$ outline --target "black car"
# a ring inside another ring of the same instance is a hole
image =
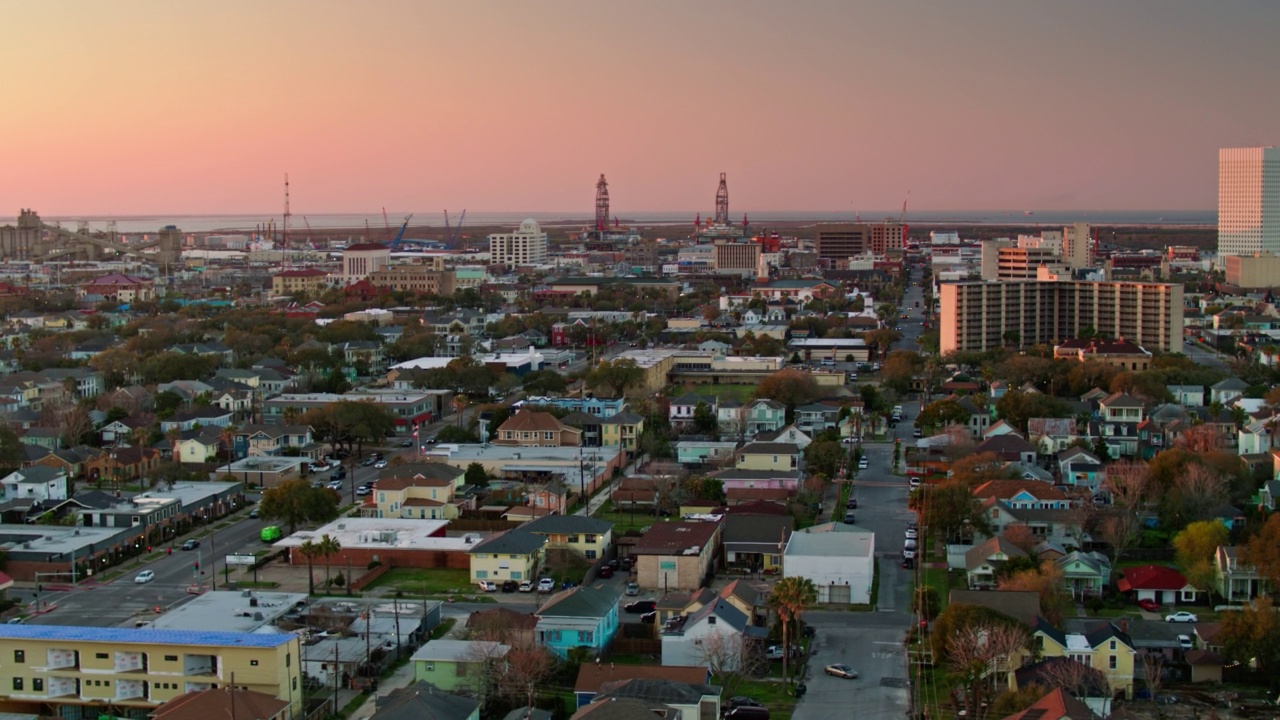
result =
[[[657,615],[656,611],[651,611],[644,614],[641,618],[641,622],[645,624],[655,624]]]
[[[641,600],[629,603],[624,606],[625,612],[636,614],[650,613],[656,610],[656,600]]]
[[[846,509],[857,509],[858,505],[858,500],[854,497],[849,497],[846,503]]]
[[[728,706],[730,708],[745,706],[751,706],[758,707],[763,704],[753,698],[745,696],[734,696],[729,699]]]
[[[517,591],[519,586],[519,583],[513,580],[507,580],[502,583],[501,590],[505,593],[513,593]]]
[[[816,636],[816,632],[815,628],[811,625],[805,624],[802,631],[802,636],[806,638],[812,638]]]
[[[413,446],[413,441],[411,440],[405,440],[401,442],[401,447],[405,448],[409,448]]]
[[[907,558],[903,560],[901,568],[910,570],[915,568],[915,562],[914,558]]]
[[[855,514],[852,512],[846,512],[843,521],[846,524],[855,524]]]

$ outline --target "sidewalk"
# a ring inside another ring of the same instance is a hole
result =
[[[414,663],[410,662],[397,670],[390,676],[379,681],[378,690],[369,696],[363,704],[351,714],[349,720],[369,720],[376,711],[378,698],[385,697],[395,690],[407,687],[414,682],[415,672]],[[445,637],[451,639],[460,639],[465,632],[465,623],[456,623]]]

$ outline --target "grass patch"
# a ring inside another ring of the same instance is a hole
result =
[[[628,530],[642,530],[650,526],[655,522],[656,518],[644,511],[638,510],[634,512],[628,511],[618,511],[613,508],[611,501],[605,501],[595,513],[594,517],[614,523],[613,531],[615,536]]]
[[[472,591],[469,570],[453,569],[393,568],[364,588],[370,590],[389,588],[409,594],[423,595],[444,594],[454,594]]]
[[[436,640],[440,639],[449,633],[456,623],[456,618],[446,618],[432,631],[431,638]]]
[[[795,698],[788,692],[783,683],[767,680],[743,679],[738,685],[733,694],[749,696],[759,701],[769,709],[771,718],[779,720],[789,720],[795,708]]]
[[[947,606],[950,586],[947,569],[927,567],[922,572],[924,584],[929,587],[934,589],[937,595],[939,602],[939,613]]]
[[[241,581],[237,580],[233,581],[238,589],[273,589],[279,587],[279,583],[274,581]]]
[[[678,397],[688,391],[703,395],[715,396],[724,399],[734,399],[745,403],[755,398],[756,384],[698,384],[689,389],[684,386],[672,386],[669,390],[674,393],[668,397]]]

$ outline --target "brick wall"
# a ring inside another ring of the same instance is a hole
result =
[[[465,550],[449,551],[439,551],[404,549],[368,548],[345,548],[337,554],[327,559],[316,558],[312,563],[317,566],[324,566],[326,559],[331,568],[346,568],[349,563],[353,570],[357,568],[364,569],[375,559],[385,566],[392,566],[400,568],[444,568],[469,570],[470,566],[469,556]],[[290,564],[305,566],[308,560],[297,547],[290,549]]]

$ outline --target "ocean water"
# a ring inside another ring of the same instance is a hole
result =
[[[1051,226],[1082,222],[1098,225],[1125,225],[1214,226],[1217,221],[1216,210],[1193,211],[1025,211],[943,211],[911,210],[904,220],[909,224],[1040,224]],[[81,222],[88,222],[90,230],[103,230],[114,220],[117,231],[125,233],[150,233],[172,224],[190,233],[245,232],[274,220],[278,232],[281,225],[280,216],[243,214],[239,215],[170,215],[51,217],[42,216],[42,221],[74,228]],[[517,225],[526,218],[532,218],[545,225],[588,225],[594,221],[594,214],[567,212],[479,212],[467,214],[463,226]],[[772,223],[823,222],[851,222],[856,218],[849,212],[796,211],[747,211],[751,225],[766,228]],[[306,219],[312,229],[363,229],[366,225],[373,231],[386,231],[383,214],[307,214]],[[619,221],[625,225],[691,225],[699,214],[696,210],[655,212],[619,213]],[[443,214],[436,212],[413,213],[412,227],[445,227]],[[875,221],[899,217],[898,211],[860,212],[862,221]],[[294,215],[290,224],[291,232],[306,233],[301,215]],[[403,211],[389,212],[395,228],[408,213]],[[16,224],[16,216],[0,217],[0,225]],[[735,223],[742,221],[739,214],[732,216]],[[456,224],[457,218],[451,213],[450,220]]]

